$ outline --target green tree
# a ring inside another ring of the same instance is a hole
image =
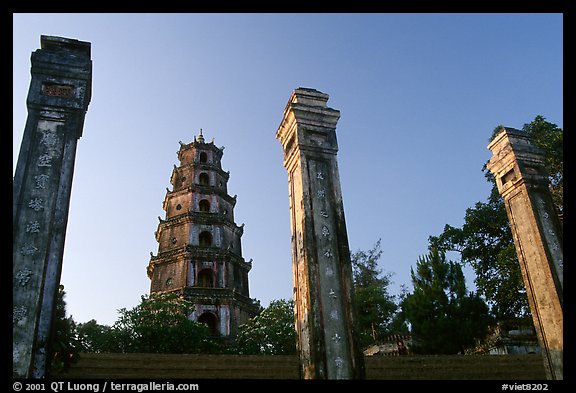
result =
[[[474,207],[466,210],[463,226],[459,229],[446,224],[442,235],[429,237],[430,247],[436,248],[444,252],[453,251],[460,253],[460,261],[462,265],[469,264],[475,272],[475,285],[479,294],[485,298],[490,307],[492,313],[498,320],[513,318],[526,317],[530,312],[507,215],[503,201],[494,185],[490,196],[487,202],[477,202]]]
[[[54,316],[51,336],[48,345],[48,360],[47,375],[56,375],[68,369],[73,362],[77,359],[80,347],[75,338],[75,331],[76,325],[72,317],[67,317],[64,285],[59,285],[55,306],[55,314]]]
[[[354,293],[354,298],[360,336],[360,346],[366,346],[389,333],[396,332],[392,328],[394,314],[397,310],[397,306],[392,295],[388,294],[388,287],[390,283],[391,274],[383,274],[377,263],[382,255],[380,238],[371,250],[365,251],[358,251],[350,255],[353,269]],[[297,349],[296,342],[296,332],[294,326],[294,301],[281,299],[272,301],[268,307],[262,310],[258,315],[239,327],[235,349],[236,353],[245,354],[295,354]],[[402,326],[402,332],[407,329]]]
[[[383,274],[378,265],[382,252],[381,247],[381,239],[378,239],[373,248],[367,251],[360,250],[351,254],[351,260],[353,272],[354,292],[354,298],[359,334],[359,342],[361,347],[365,347],[392,332],[391,323],[397,308],[393,295],[388,294],[388,287],[391,282],[391,273]]]
[[[410,294],[408,287],[402,283],[400,293],[396,297],[396,311],[389,326],[390,332],[408,335],[410,334],[410,327],[404,310],[405,300]]]
[[[486,178],[492,185],[490,194],[486,202],[477,202],[474,207],[466,210],[464,224],[461,229],[446,225],[442,234],[429,237],[430,245],[444,251],[454,251],[460,253],[461,263],[471,265],[475,272],[475,283],[478,291],[487,301],[494,316],[500,319],[529,317],[530,311],[520,270],[516,252],[503,200],[499,193],[493,176],[484,165],[482,169]],[[533,144],[544,151],[546,168],[549,174],[550,190],[560,217],[563,212],[563,131],[556,125],[547,121],[541,116],[537,116],[532,122],[524,125],[523,129],[531,138]],[[491,140],[499,133],[502,127],[498,126],[494,129]]]
[[[268,307],[262,309],[258,315],[250,319],[244,324],[239,327],[235,345],[235,352],[239,354],[252,354],[285,355],[296,354],[297,344],[296,333],[294,323],[294,300],[279,299],[271,301]]]
[[[464,353],[465,349],[474,345],[476,341],[484,338],[491,320],[487,306],[479,296],[471,292],[467,292],[464,276],[460,265],[454,262],[446,260],[445,254],[437,249],[432,248],[428,254],[418,259],[415,272],[411,267],[411,277],[414,288],[413,293],[406,296],[401,304],[405,316],[411,327],[411,331],[418,343],[412,346],[412,351],[416,353],[435,354],[449,354]]]
[[[105,342],[105,348],[114,352],[169,353],[202,353],[216,351],[217,345],[206,325],[190,320],[188,316],[193,312],[193,304],[186,300],[182,296],[172,293],[162,294],[142,295],[140,304],[130,310],[124,308],[119,310],[120,316],[110,330],[105,329],[97,333],[111,336],[98,339]]]
[[[114,337],[114,332],[110,326],[98,324],[96,320],[93,319],[85,323],[79,323],[76,328],[77,339],[81,347],[83,352],[117,352],[118,346]]]
[[[553,123],[548,122],[543,116],[539,115],[531,122],[523,126],[523,131],[527,132],[530,137],[533,144],[544,151],[545,157],[545,164],[549,177],[549,188],[554,202],[559,214],[563,215],[563,130]]]

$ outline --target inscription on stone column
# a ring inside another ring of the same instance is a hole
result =
[[[344,309],[339,297],[333,288],[339,288],[341,278],[338,272],[337,264],[339,260],[337,240],[332,234],[336,232],[334,220],[329,213],[333,210],[333,196],[325,191],[333,188],[330,180],[327,162],[316,160],[308,160],[308,166],[310,173],[309,177],[316,180],[310,182],[311,190],[311,195],[317,195],[312,200],[312,208],[317,242],[319,271],[325,273],[318,276],[322,306],[326,310],[324,314],[324,333],[329,338],[338,338],[326,342],[327,357],[335,360],[327,364],[329,374],[337,379],[342,378],[341,372],[345,365],[344,359],[349,359],[348,346],[342,342],[347,336],[345,322],[338,311]]]
[[[21,286],[25,286],[28,282],[30,279],[31,274],[32,276],[32,271],[26,268],[23,269],[18,271],[16,275],[16,278],[18,282]]]
[[[14,255],[14,282],[13,293],[16,300],[13,311],[13,321],[18,327],[14,332],[14,363],[27,362],[33,355],[30,347],[17,347],[28,341],[24,337],[34,335],[34,326],[36,322],[34,318],[28,318],[28,310],[35,310],[41,298],[39,290],[42,286],[41,280],[43,276],[44,262],[47,257],[49,239],[40,231],[48,228],[56,195],[56,184],[51,180],[57,178],[59,166],[53,165],[61,156],[60,152],[63,148],[63,136],[59,135],[59,128],[62,122],[47,120],[40,120],[37,125],[36,134],[39,142],[36,146],[36,159],[29,168],[31,172],[28,177],[28,181],[25,186],[27,190],[25,204],[27,208],[20,211],[20,220],[22,228],[15,231],[14,244],[22,244]],[[20,290],[24,291],[28,295],[18,294]]]
[[[29,201],[28,206],[29,207],[35,211],[37,212],[43,209],[44,209],[44,200],[40,198],[34,198]]]
[[[30,222],[26,227],[26,232],[29,233],[39,233],[40,229],[40,225],[37,220],[32,222]]]
[[[24,256],[28,256],[33,255],[38,251],[38,248],[37,248],[31,244],[25,244],[20,250],[22,255]]]
[[[563,291],[563,248],[561,244],[562,239],[557,234],[555,229],[552,224],[553,221],[551,216],[547,210],[553,210],[553,208],[548,206],[545,200],[538,193],[533,196],[535,203],[537,212],[541,216],[540,223],[542,227],[542,234],[550,252],[554,254],[555,257],[551,259],[554,265],[556,271],[558,284]]]
[[[26,318],[27,314],[27,308],[23,306],[17,306],[13,307],[13,324],[22,321]]]
[[[40,167],[49,167],[51,166],[52,156],[51,156],[48,154],[43,154],[39,156],[37,166]]]
[[[60,85],[46,84],[42,84],[42,94],[46,96],[55,97],[59,97],[68,98],[72,97],[73,93],[73,86]]]
[[[40,189],[44,189],[46,188],[46,184],[50,177],[48,175],[44,174],[42,174],[34,176],[34,179],[36,183],[35,188]]]

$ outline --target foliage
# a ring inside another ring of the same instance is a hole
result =
[[[142,296],[142,303],[131,310],[120,309],[121,316],[113,326],[121,352],[132,352],[187,353],[208,352],[212,346],[210,332],[206,325],[190,320],[189,316],[193,311],[193,304],[179,295],[167,293],[168,294],[154,294],[147,296]]]
[[[405,299],[410,295],[410,293],[406,285],[402,283],[400,292],[396,298],[396,311],[389,326],[390,333],[409,335],[410,333],[410,328],[404,308],[405,303]]]
[[[377,265],[382,253],[380,248],[381,240],[378,240],[371,250],[354,252],[351,257],[353,271],[354,291],[354,296],[361,346],[365,346],[391,332],[392,320],[397,307],[394,301],[394,297],[386,291],[390,283],[390,274],[383,275]],[[273,301],[255,317],[239,327],[234,352],[240,354],[295,354],[297,350],[297,338],[294,326],[294,300],[279,299]]]
[[[524,125],[522,130],[528,133],[533,144],[544,151],[545,159],[545,165],[549,175],[549,186],[554,203],[559,213],[563,213],[563,130],[555,124],[548,122],[543,116],[538,115],[532,122]]]
[[[48,360],[47,375],[55,375],[67,370],[73,362],[77,359],[80,348],[79,344],[75,339],[75,330],[76,326],[72,317],[66,317],[66,307],[64,286],[60,285],[56,296],[54,322],[52,329],[52,334],[48,346]]]
[[[477,202],[475,206],[466,210],[465,217],[465,222],[462,228],[455,228],[449,225],[445,226],[443,233],[436,237],[432,236],[429,239],[430,247],[444,251],[456,251],[460,253],[460,263],[471,265],[475,273],[475,283],[478,293],[484,297],[491,308],[492,314],[499,319],[505,319],[529,315],[529,307],[521,275],[511,232],[503,201],[494,185],[490,197],[486,203]]]
[[[478,291],[490,305],[492,314],[500,320],[511,318],[523,318],[531,315],[521,274],[504,202],[499,193],[493,176],[484,164],[482,170],[486,178],[492,185],[491,192],[486,202],[477,202],[474,207],[466,210],[464,225],[459,229],[446,224],[442,235],[429,237],[430,246],[445,251],[455,251],[460,253],[462,264],[470,264],[476,273],[475,283]],[[550,176],[550,189],[553,200],[559,213],[563,213],[563,131],[554,124],[547,122],[543,116],[537,116],[532,122],[523,126],[523,131],[527,132],[535,146],[543,150],[545,157],[545,164]],[[493,132],[491,140],[498,134],[502,126],[497,126]]]
[[[193,312],[193,305],[181,296],[173,293],[145,295],[141,296],[141,303],[130,310],[124,308],[119,310],[120,316],[112,327],[98,325],[94,320],[80,326],[77,333],[85,351],[103,352],[168,353],[203,353],[217,351],[217,343],[210,335],[209,329],[206,325],[191,320],[187,317]]]
[[[235,352],[239,354],[256,354],[285,355],[296,354],[297,342],[296,333],[294,325],[294,300],[278,299],[280,300],[272,300],[267,308],[263,309],[258,315],[250,319],[244,324],[239,327],[235,345]]]
[[[406,296],[401,304],[405,317],[410,324],[412,333],[419,344],[411,346],[414,353],[434,354],[450,354],[463,353],[466,348],[474,345],[475,341],[484,338],[491,320],[487,306],[479,296],[473,293],[467,293],[464,276],[460,265],[454,262],[446,260],[445,254],[434,247],[427,255],[419,258],[415,271],[411,267],[411,274],[414,291]]]
[[[353,272],[354,292],[354,298],[359,334],[359,342],[361,347],[365,347],[390,333],[392,320],[397,307],[393,296],[388,293],[388,287],[391,282],[391,273],[383,274],[377,265],[382,253],[380,238],[371,249],[367,251],[359,250],[351,255],[351,260]]]
[[[79,323],[76,329],[77,339],[81,347],[84,352],[118,352],[118,346],[115,339],[115,331],[110,326],[98,324],[96,320],[93,319],[85,323]]]

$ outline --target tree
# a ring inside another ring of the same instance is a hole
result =
[[[79,323],[76,328],[77,342],[78,340],[83,352],[93,352],[97,353],[102,352],[115,352],[119,349],[115,339],[113,330],[110,326],[98,324],[96,320],[93,319],[85,323]]]
[[[360,347],[365,347],[383,337],[391,332],[391,323],[397,308],[393,295],[388,294],[388,287],[391,282],[391,273],[385,274],[377,266],[382,253],[380,238],[369,251],[357,251],[351,255],[351,260],[353,272],[354,292],[354,299],[359,332]]]
[[[484,164],[482,170],[486,179],[493,185],[487,202],[477,202],[474,207],[466,210],[464,224],[461,229],[446,225],[442,234],[429,237],[430,246],[445,251],[455,251],[460,253],[462,264],[470,264],[476,273],[475,283],[478,291],[490,305],[493,315],[501,320],[511,318],[529,318],[530,312],[504,202],[497,189],[494,177]],[[546,168],[549,174],[550,190],[559,215],[562,217],[563,209],[563,131],[556,125],[547,121],[540,114],[530,123],[524,125],[523,129],[531,138],[533,144],[544,151]],[[502,125],[494,129],[491,140],[501,131]]]
[[[218,351],[218,345],[211,335],[207,326],[192,320],[187,317],[193,312],[193,305],[181,296],[173,293],[141,295],[141,303],[130,310],[124,308],[119,310],[120,316],[112,327],[99,325],[93,320],[79,326],[77,330],[78,338],[85,351],[103,352],[170,353],[202,353]]]
[[[486,203],[477,202],[475,206],[466,210],[465,217],[465,222],[462,228],[456,228],[449,225],[445,225],[443,233],[436,237],[432,236],[429,239],[430,247],[435,248],[443,252],[452,251],[460,253],[460,264],[471,264],[475,274],[475,283],[478,293],[484,297],[490,306],[492,314],[498,319],[519,318],[528,316],[530,311],[518,262],[515,248],[504,204],[494,183],[490,197]]]
[[[408,335],[410,334],[410,327],[407,319],[405,309],[404,311],[405,300],[410,294],[408,287],[402,283],[400,293],[396,297],[396,311],[389,326],[390,332]]]
[[[58,289],[55,305],[55,314],[54,316],[51,336],[48,345],[48,360],[47,375],[55,375],[67,370],[70,366],[77,358],[80,347],[75,338],[75,331],[76,325],[72,317],[66,317],[66,307],[64,286],[60,285]]]
[[[383,274],[377,265],[382,253],[380,248],[381,240],[379,239],[371,250],[365,251],[358,251],[350,255],[353,269],[354,293],[354,298],[360,336],[360,346],[366,346],[387,334],[393,332],[392,325],[394,314],[398,309],[393,296],[389,294],[387,289],[390,283],[391,274]],[[295,354],[297,349],[297,339],[294,324],[294,300],[279,299],[273,301],[255,317],[251,318],[248,322],[240,326],[236,341],[235,352],[241,354]]]
[[[548,122],[543,116],[539,115],[531,122],[523,126],[523,131],[527,132],[535,146],[543,150],[545,155],[545,164],[549,177],[549,188],[554,202],[559,214],[563,215],[563,130],[553,123]]]
[[[261,310],[258,315],[250,319],[244,324],[239,327],[235,345],[235,352],[239,354],[291,355],[296,354],[297,344],[296,333],[294,323],[294,300],[278,299],[280,300],[272,300],[267,308]]]
[[[113,326],[117,333],[118,340],[121,345],[122,352],[190,353],[209,352],[215,348],[215,343],[208,327],[204,324],[189,319],[189,315],[193,313],[194,305],[180,295],[172,293],[159,293],[141,297],[142,303],[131,310],[120,309],[121,316]]]
[[[466,290],[465,279],[459,264],[446,260],[445,254],[437,249],[432,248],[428,254],[418,259],[415,272],[411,267],[411,274],[414,291],[406,296],[401,304],[405,316],[411,327],[411,331],[418,343],[411,348],[415,353],[436,354],[450,354],[463,353],[466,348],[474,345],[476,341],[484,338],[491,320],[487,306],[479,296]]]

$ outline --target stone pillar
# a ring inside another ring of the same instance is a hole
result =
[[[534,323],[543,353],[548,379],[563,379],[563,232],[548,187],[549,182],[544,163],[544,153],[532,145],[526,132],[511,128],[503,128],[487,147],[494,153],[487,166],[495,177],[498,189],[504,200],[509,221]]]
[[[27,100],[28,114],[13,182],[13,376],[20,378],[41,378],[45,376],[47,361],[47,343],[50,336],[56,297],[59,285],[77,142],[82,133],[85,114],[91,97],[92,62],[90,56],[90,43],[59,37],[41,36],[41,48],[31,54],[31,82]]]
[[[365,377],[363,354],[358,347],[354,316],[352,271],[336,155],[338,150],[335,128],[341,112],[326,106],[328,95],[312,89],[298,88],[292,94],[284,112],[284,116],[276,135],[284,150],[284,164],[288,173],[295,309],[295,325],[299,339],[298,344],[302,377],[306,379],[349,379]]]

